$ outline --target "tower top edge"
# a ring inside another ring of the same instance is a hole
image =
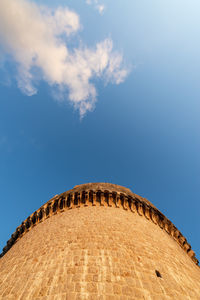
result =
[[[133,194],[133,193],[129,188],[119,185],[111,183],[103,182],[95,182],[93,183],[89,182],[91,183],[87,183],[76,185],[74,186],[72,190],[75,191],[79,191],[92,189],[99,190],[105,189],[103,190],[113,190],[124,193],[129,194]]]
[[[105,182],[96,182],[92,183],[87,183],[76,185],[71,189],[66,191],[58,196],[73,193],[79,193],[85,191],[93,190],[94,191],[107,191],[112,193],[113,192],[124,194],[131,197],[136,197],[147,204],[157,209],[149,200],[136,194],[129,189],[129,188],[119,185],[111,183]],[[52,199],[48,200],[51,201],[51,200]]]
[[[191,258],[198,266],[198,261],[195,256],[195,254],[190,245],[180,231],[176,228],[172,222],[168,219],[148,200],[134,193],[128,188],[115,184],[103,182],[97,182],[95,183],[86,183],[74,186],[73,188],[53,197],[32,214],[17,227],[15,232],[11,236],[3,250],[0,257],[4,256],[13,245],[27,232],[37,224],[54,215],[73,208],[77,208],[89,206],[100,206],[121,208],[125,210],[130,211],[144,217],[157,225],[171,236]]]

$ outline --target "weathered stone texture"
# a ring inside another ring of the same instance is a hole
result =
[[[154,224],[136,214],[121,209],[100,207],[82,207],[55,215],[36,226],[22,237],[0,261],[1,278],[0,291],[1,299],[81,299],[111,299],[115,300],[142,299],[200,299],[200,270],[177,243],[164,231]],[[156,270],[160,272],[161,278],[156,276]]]
[[[118,208],[112,206],[83,206],[61,211],[38,223],[25,233],[0,260],[0,299],[22,299],[27,300],[31,299],[46,300],[67,299],[71,300],[86,299],[116,300],[145,299],[159,300],[176,299],[189,299],[200,300],[200,269],[174,238],[160,225],[155,216],[155,223],[150,221],[141,210],[141,215],[123,207]]]

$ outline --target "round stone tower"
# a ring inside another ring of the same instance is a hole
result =
[[[4,248],[0,260],[0,299],[67,299],[71,300],[76,299],[106,299],[120,300],[137,299],[196,299],[200,299],[200,269],[194,253],[186,239],[176,227],[152,204],[148,200],[133,193],[128,189],[117,185],[104,183],[90,183],[77,186],[70,190],[54,197],[31,215],[18,227]]]

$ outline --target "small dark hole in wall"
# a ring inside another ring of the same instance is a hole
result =
[[[162,278],[162,277],[159,271],[157,270],[155,270],[156,276]]]

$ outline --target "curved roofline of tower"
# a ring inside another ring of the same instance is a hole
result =
[[[16,228],[16,230],[8,241],[1,254],[0,257],[4,256],[15,243],[25,234],[35,226],[51,216],[69,209],[91,206],[103,206],[120,208],[131,211],[145,217],[148,220],[156,224],[170,235],[190,257],[197,266],[199,263],[191,246],[186,239],[170,220],[163,215],[150,201],[134,193],[129,189],[115,184],[105,183],[88,183],[84,184],[78,185],[72,189],[58,195],[56,195],[48,201],[32,214]]]

